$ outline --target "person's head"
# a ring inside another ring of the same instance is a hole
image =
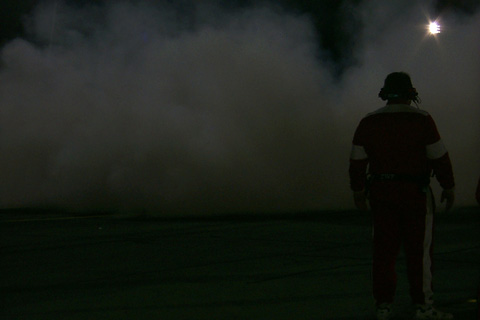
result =
[[[415,88],[413,87],[410,76],[404,72],[393,72],[388,75],[384,81],[384,85],[378,95],[382,100],[388,100],[388,103],[409,103],[413,100],[415,102],[419,102],[418,94]]]

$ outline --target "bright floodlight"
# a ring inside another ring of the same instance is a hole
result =
[[[440,33],[440,25],[436,22],[431,22],[429,25],[429,32],[432,34],[436,34]]]

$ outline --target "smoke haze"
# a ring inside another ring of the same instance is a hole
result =
[[[480,174],[480,62],[480,14],[458,17],[448,12],[441,17],[445,30],[436,37],[426,35],[428,5],[404,6],[402,1],[366,1],[361,7],[344,8],[361,16],[363,27],[358,33],[354,55],[359,64],[346,70],[339,79],[332,76],[332,66],[318,48],[315,32],[308,16],[289,13],[277,7],[264,6],[225,11],[211,3],[188,9],[188,19],[179,19],[179,10],[141,3],[115,2],[103,7],[94,6],[75,8],[59,2],[50,2],[38,7],[27,22],[33,42],[18,38],[4,46],[1,53],[0,86],[0,203],[2,207],[55,206],[72,209],[98,209],[147,210],[164,213],[214,213],[291,211],[353,208],[347,173],[351,139],[361,116],[384,105],[376,96],[387,74],[394,71],[407,71],[424,102],[419,106],[431,113],[450,153],[457,181],[457,205],[471,205],[476,182]]]

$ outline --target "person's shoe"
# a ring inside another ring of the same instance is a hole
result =
[[[392,308],[392,304],[384,303],[385,304],[381,304],[376,307],[376,319],[379,320],[388,320],[392,319],[393,315]]]
[[[435,319],[438,320],[449,320],[454,319],[453,315],[452,314],[443,312],[436,309],[433,306],[429,305],[417,305],[416,308],[413,320]]]

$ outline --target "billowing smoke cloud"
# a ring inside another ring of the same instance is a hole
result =
[[[202,213],[291,211],[352,208],[347,172],[351,138],[358,121],[366,113],[382,105],[376,95],[387,73],[399,70],[409,71],[424,102],[421,106],[431,112],[450,151],[457,175],[459,205],[472,204],[474,184],[480,174],[479,83],[479,15],[456,21],[454,16],[444,18],[448,29],[435,39],[426,37],[423,28],[426,18],[421,8],[396,8],[395,3],[376,1],[354,9],[364,12],[364,26],[356,53],[359,65],[348,70],[340,80],[331,78],[331,66],[321,61],[313,27],[308,17],[290,14],[278,8],[265,6],[226,12],[214,6],[192,6],[183,20],[178,10],[141,3],[116,2],[106,7],[73,8],[59,3],[40,6],[28,23],[37,42],[16,39],[2,49],[2,68],[0,72],[0,202],[3,207],[51,205],[76,209],[144,209],[164,213]]]

